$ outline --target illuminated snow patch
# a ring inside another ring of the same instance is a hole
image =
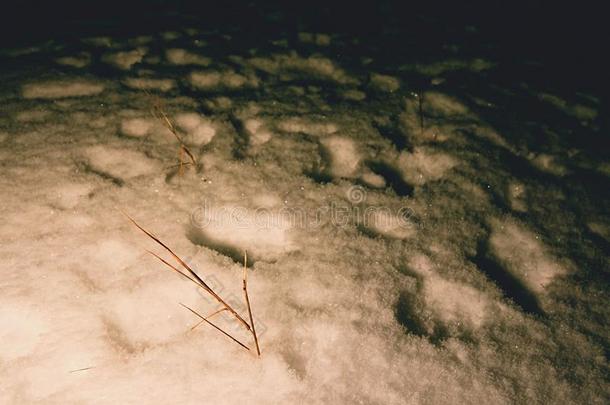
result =
[[[82,68],[88,66],[91,62],[91,54],[84,52],[74,56],[66,56],[55,59],[56,63],[67,66],[71,66],[77,68]]]
[[[244,126],[249,135],[249,140],[252,145],[260,145],[265,143],[269,141],[272,137],[272,133],[267,129],[262,120],[255,118],[250,118],[245,121]]]
[[[96,95],[100,93],[104,90],[104,86],[98,82],[96,82],[85,80],[67,80],[63,81],[57,80],[55,81],[51,81],[39,83],[33,83],[27,84],[22,87],[22,94],[24,98],[29,99],[41,98],[44,99],[52,99],[72,97],[78,97]]]
[[[416,148],[412,153],[403,151],[399,156],[397,165],[401,170],[402,175],[407,182],[414,185],[422,185],[429,181],[436,180],[444,177],[446,173],[459,163],[454,158],[444,153],[425,148]]]
[[[202,56],[198,54],[188,51],[184,49],[173,48],[166,51],[166,58],[169,63],[176,65],[192,65],[209,66],[212,61],[210,58]]]
[[[500,221],[494,220],[492,224],[492,233],[489,241],[492,252],[512,275],[519,280],[534,293],[544,294],[551,283],[558,277],[567,274],[567,269],[556,259],[548,253],[547,249],[537,236],[511,220]]]
[[[168,91],[174,88],[176,85],[175,81],[171,79],[140,78],[127,78],[123,81],[128,87],[141,90],[153,90]]]
[[[362,225],[370,232],[393,239],[406,239],[414,236],[416,232],[415,225],[409,221],[406,217],[390,212],[389,210],[378,208],[365,213],[365,220]]]
[[[104,62],[123,70],[128,70],[134,65],[142,61],[144,57],[148,52],[147,48],[142,47],[142,48],[135,49],[130,51],[124,51],[104,54],[101,59]]]
[[[13,305],[9,306],[4,302],[0,313],[0,344],[6,348],[10,347],[10,350],[4,350],[0,352],[0,359],[7,361],[14,360],[31,354],[39,343],[48,326],[40,316],[31,310]]]
[[[277,127],[282,131],[294,133],[303,133],[314,136],[320,136],[332,134],[338,131],[338,126],[331,122],[317,122],[319,121],[298,117],[293,117],[284,119],[277,123]]]
[[[327,151],[330,157],[330,163],[329,172],[332,176],[339,177],[350,178],[355,176],[360,166],[361,157],[355,142],[349,138],[338,136],[332,136],[321,139],[321,143]]]
[[[201,89],[211,89],[219,87],[222,87],[230,89],[235,89],[247,86],[252,87],[256,87],[258,84],[258,80],[254,77],[247,77],[231,70],[221,71],[209,70],[211,71],[202,71],[192,72],[189,76],[189,80],[192,86]]]
[[[187,136],[185,137],[184,141],[190,144],[200,145],[204,145],[210,142],[216,134],[216,129],[213,123],[209,120],[196,113],[183,113],[178,115],[177,115],[175,119],[178,126],[187,132]]]
[[[142,137],[146,136],[153,127],[154,123],[151,119],[137,118],[132,118],[128,119],[124,119],[121,123],[121,132],[126,135],[134,137]]]
[[[101,173],[107,173],[119,179],[129,178],[156,173],[160,173],[161,169],[157,163],[139,152],[127,149],[122,149],[100,145],[90,147],[85,150],[85,154],[92,169]]]
[[[270,74],[279,75],[284,74],[287,79],[304,75],[310,76],[333,81],[343,84],[357,84],[358,80],[350,76],[332,60],[324,57],[318,56],[302,57],[294,53],[291,54],[277,54],[270,57],[256,57],[248,60],[248,64],[255,68]]]
[[[392,76],[379,74],[371,74],[371,84],[374,88],[384,92],[393,92],[397,91],[400,87],[400,80]]]
[[[472,287],[462,283],[447,280],[433,276],[424,280],[423,285],[423,291],[426,303],[430,306],[438,318],[445,324],[465,322],[470,326],[476,328],[480,327],[483,323],[487,316],[487,308],[488,300],[484,294]]]
[[[252,209],[236,205],[204,206],[194,214],[189,238],[195,243],[209,247],[229,256],[238,261],[242,258],[245,250],[253,260],[275,261],[285,253],[295,250],[290,235],[291,224],[289,218],[283,217],[279,210],[267,209]]]

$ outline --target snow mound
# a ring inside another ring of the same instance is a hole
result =
[[[148,52],[147,48],[141,47],[128,51],[123,51],[111,53],[107,53],[101,56],[101,60],[122,70],[129,70],[134,65],[141,62],[147,53]]]
[[[172,79],[139,78],[132,77],[130,78],[126,78],[123,82],[129,87],[134,89],[143,90],[157,90],[161,91],[166,92],[176,87],[176,82]]]
[[[455,98],[445,94],[431,91],[423,93],[423,105],[426,113],[433,116],[452,117],[470,115],[470,110],[464,104]]]
[[[383,176],[382,176],[371,171],[365,171],[361,176],[360,178],[362,182],[363,182],[367,185],[374,188],[382,188],[386,187],[386,182]]]
[[[409,270],[415,274],[419,281],[415,290],[405,293],[401,299],[402,308],[406,326],[411,328],[411,332],[424,335],[432,339],[437,339],[449,336],[461,336],[465,334],[469,334],[483,326],[490,316],[490,312],[496,305],[485,293],[469,285],[459,281],[447,279],[439,274],[435,265],[429,257],[423,254],[417,254],[409,259],[407,266]]]
[[[122,120],[121,125],[121,132],[127,136],[136,137],[144,137],[149,134],[155,123],[152,119],[136,118],[127,118]]]
[[[516,181],[511,181],[508,185],[508,195],[510,207],[515,211],[520,212],[527,212],[527,191],[525,185],[520,182]]]
[[[541,153],[536,155],[532,154],[529,158],[532,164],[541,171],[549,173],[558,176],[562,176],[568,173],[567,168],[558,161],[557,157],[550,154],[545,153]]]
[[[139,282],[136,288],[131,289],[130,293],[126,294],[120,289],[113,293],[109,294],[108,311],[103,321],[106,329],[107,342],[118,350],[130,353],[141,352],[156,345],[163,344],[173,341],[184,329],[190,319],[189,314],[185,312],[181,313],[176,311],[176,303],[184,301],[197,301],[197,293],[186,289],[182,280],[176,277],[168,277],[166,273],[161,271]],[[142,316],[142,307],[146,307],[146,312],[156,316]]]
[[[566,114],[571,116],[581,121],[591,121],[597,118],[599,112],[595,109],[578,103],[569,103],[565,100],[555,95],[547,93],[540,93],[538,96],[540,100],[545,101]]]
[[[437,152],[428,148],[418,147],[412,152],[408,152],[404,151],[400,153],[397,164],[398,168],[400,169],[404,179],[410,184],[415,185],[422,185],[427,182],[440,179],[444,177],[446,173],[458,164],[457,160],[450,156],[441,152]]]
[[[333,134],[338,131],[338,127],[335,123],[329,122],[318,122],[320,121],[301,117],[292,117],[279,121],[277,124],[278,129],[285,132],[296,133],[304,133],[313,136],[321,136]]]
[[[93,187],[87,183],[82,183],[66,182],[58,186],[52,199],[57,206],[63,209],[71,209],[77,206],[82,201],[93,191]]]
[[[407,217],[392,212],[388,209],[385,209],[381,207],[370,207],[365,214],[364,223],[360,226],[364,226],[367,231],[375,235],[378,235],[392,239],[402,240],[414,237],[416,233],[415,225],[409,221]]]
[[[370,82],[372,87],[377,90],[384,92],[393,92],[397,91],[400,87],[400,80],[392,76],[374,73],[371,76]]]
[[[189,51],[184,49],[174,48],[166,50],[166,58],[170,64],[179,65],[197,65],[206,67],[210,65],[212,61],[211,59]]]
[[[232,107],[233,103],[230,98],[224,96],[215,97],[204,101],[204,105],[208,108],[214,111],[224,111],[228,110]]]
[[[74,56],[66,56],[58,58],[55,60],[58,64],[67,66],[71,66],[77,68],[82,68],[88,66],[91,62],[91,56],[88,52],[84,52]]]
[[[598,236],[602,238],[607,242],[610,243],[610,227],[609,225],[602,222],[601,222],[592,221],[587,223],[587,226],[591,232]]]
[[[340,91],[339,94],[342,99],[352,101],[362,101],[366,99],[366,93],[356,89],[347,89],[349,90]]]
[[[470,286],[459,282],[445,280],[439,277],[432,276],[423,281],[423,293],[426,304],[431,307],[436,316],[445,324],[459,326],[460,323],[467,323],[470,328],[480,328],[488,315],[487,307],[488,301],[484,294]]]
[[[100,145],[87,148],[84,152],[84,156],[87,160],[88,168],[92,172],[103,176],[108,175],[117,182],[121,183],[126,179],[130,179],[139,176],[152,174],[161,172],[161,167],[154,161],[148,158],[142,153],[131,150]]]
[[[497,220],[492,221],[492,232],[489,240],[491,251],[503,266],[530,291],[540,296],[544,296],[548,288],[555,279],[568,273],[564,265],[550,254],[538,236],[532,233],[513,220],[508,219],[503,221]]]
[[[17,121],[24,122],[40,122],[50,115],[50,111],[45,110],[41,110],[35,109],[37,110],[27,110],[19,112],[15,117]]]
[[[238,89],[244,87],[258,87],[258,79],[253,76],[247,77],[232,70],[217,71],[215,70],[210,70],[208,71],[200,71],[192,72],[189,76],[189,81],[193,87],[201,89],[213,89],[217,88]]]
[[[261,145],[267,143],[271,139],[273,135],[264,123],[264,121],[258,118],[249,118],[244,122],[244,126],[249,135],[249,143],[255,146]]]
[[[10,345],[11,350],[3,350],[0,354],[0,358],[4,362],[13,361],[33,353],[41,342],[45,333],[50,327],[40,315],[34,310],[25,306],[10,306],[6,303],[2,303],[0,311],[0,344],[7,346]]]
[[[200,145],[204,145],[210,142],[216,134],[216,129],[214,124],[209,120],[196,113],[183,113],[176,115],[175,119],[178,126],[185,131],[187,134],[184,140],[187,144]]]
[[[44,99],[54,99],[72,97],[92,96],[100,93],[104,90],[104,86],[98,82],[83,80],[55,80],[46,82],[25,84],[22,88],[22,94],[24,98],[29,99],[41,98]]]
[[[90,260],[96,263],[106,269],[115,269],[120,270],[125,268],[136,262],[140,254],[136,248],[135,250],[133,245],[119,238],[109,238],[98,242],[90,249]]]
[[[328,159],[326,171],[332,176],[338,178],[353,178],[357,176],[361,161],[361,157],[356,144],[352,139],[341,136],[334,135],[328,137],[322,138],[320,142],[326,152]]]
[[[281,79],[289,81],[304,76],[333,81],[342,84],[358,84],[358,80],[350,76],[332,60],[321,56],[311,56],[306,58],[299,56],[295,53],[289,54],[277,54],[270,57],[256,57],[248,60],[248,64],[253,67],[269,74],[278,75]]]
[[[226,204],[222,205],[208,204],[197,210],[193,217],[192,225],[189,230],[189,238],[194,243],[208,247],[232,258],[238,262],[243,260],[245,250],[252,260],[275,261],[285,254],[296,249],[290,238],[291,224],[289,218],[284,217],[280,211],[263,207],[254,209],[234,204]]]

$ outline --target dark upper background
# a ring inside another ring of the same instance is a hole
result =
[[[469,94],[491,100],[502,107],[482,113],[486,120],[513,137],[526,136],[530,127],[534,138],[542,126],[550,126],[568,145],[588,150],[590,155],[606,161],[610,155],[607,139],[610,128],[610,101],[608,97],[608,69],[603,61],[608,52],[607,15],[600,6],[585,2],[565,4],[560,1],[544,1],[456,0],[451,2],[435,0],[402,1],[396,0],[356,1],[337,0],[271,1],[235,0],[109,0],[105,1],[43,0],[18,0],[0,6],[0,48],[21,47],[54,39],[75,43],[78,50],[80,37],[95,35],[132,36],[190,27],[232,35],[227,54],[240,50],[269,46],[268,39],[291,38],[300,31],[335,33],[359,38],[360,45],[351,46],[352,41],[337,41],[344,45],[327,49],[342,66],[356,69],[363,66],[357,61],[363,56],[371,56],[374,61],[370,68],[391,73],[402,64],[422,63],[479,57],[492,61],[495,67],[483,75],[456,72],[443,91],[452,91],[461,96]],[[548,92],[568,101],[597,100],[595,107],[599,113],[594,125],[588,126],[544,106],[535,96],[541,92]],[[46,58],[45,53],[29,58],[4,58],[0,52],[0,81],[4,71],[22,73],[22,63],[37,64],[36,57]],[[588,174],[591,188],[607,196],[607,178]],[[424,89],[430,78],[411,75],[408,82],[411,89]]]
[[[602,60],[603,54],[607,52],[605,25],[606,16],[600,8],[581,2],[565,5],[558,1],[533,0],[512,2],[496,0],[480,1],[419,1],[415,2],[391,0],[363,1],[308,0],[299,2],[295,1],[198,0],[132,0],[82,1],[66,0],[52,1],[22,0],[2,5],[0,11],[0,47],[17,47],[43,40],[61,38],[77,38],[84,35],[145,33],[166,29],[178,28],[186,22],[191,26],[260,35],[276,32],[295,32],[299,30],[350,33],[378,41],[378,46],[387,46],[389,52],[397,52],[401,37],[417,42],[420,50],[434,52],[447,42],[467,42],[473,53],[491,54],[495,59],[508,61],[532,59],[545,64],[550,78],[601,94],[606,75]],[[460,38],[466,25],[476,26],[478,35],[473,38]],[[392,32],[392,41],[380,33]]]

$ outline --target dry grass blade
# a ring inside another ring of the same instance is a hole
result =
[[[213,313],[206,316],[205,319],[209,320],[209,319],[218,314],[224,311],[226,311],[226,308],[222,308],[218,310],[213,312]],[[192,327],[191,328],[190,330],[192,331],[205,322],[202,320]]]
[[[177,167],[180,168],[184,166],[188,166],[193,164],[189,162],[182,162],[174,165],[172,165],[167,167],[167,169],[173,169]]]
[[[95,366],[89,366],[91,367],[79,368],[81,369],[70,370],[69,373],[73,373],[78,372],[90,370],[95,368]]]
[[[124,212],[122,212],[129,220],[134,225],[168,252],[190,275],[185,274],[176,267],[172,265],[154,253],[150,252],[152,254],[170,268],[197,285],[211,295],[215,299],[241,323],[248,331],[252,332],[250,325],[227,303],[206,283],[194,272],[190,266],[186,263],[165,244],[154,235],[142,227],[132,218]]]
[[[180,159],[180,170],[182,170],[182,166],[185,164],[182,159],[182,153],[186,154],[190,160],[189,164],[197,167],[197,163],[195,157],[184,143],[183,140],[175,126],[165,112],[163,106],[162,100],[158,97],[152,95],[148,92],[145,93],[152,99],[152,103],[151,115],[162,123],[174,136],[180,144],[179,161]]]
[[[148,253],[155,257],[167,266],[174,271],[192,282],[201,287],[201,284],[186,274],[185,274],[176,267],[171,264],[152,251],[146,250]]]
[[[170,269],[193,283],[207,292],[220,303],[222,307],[206,317],[204,317],[192,309],[181,303],[181,305],[199,317],[201,321],[191,328],[191,332],[203,322],[207,323],[249,351],[250,349],[232,336],[213,323],[208,319],[223,311],[227,311],[247,329],[252,334],[255,344],[258,356],[261,355],[258,337],[256,333],[250,301],[247,288],[247,253],[244,254],[243,290],[249,318],[249,323],[245,320],[207,284],[204,280],[200,278],[192,268],[185,262],[170,248],[154,235],[142,227],[130,216],[121,210],[121,211],[132,224],[163,248],[175,259],[184,270],[170,263],[152,251],[147,250],[147,252],[154,256]]]
[[[202,321],[207,323],[219,331],[244,348],[249,351],[250,349],[232,336],[210,321],[189,307],[181,303],[179,304],[194,314],[199,317]]]
[[[253,335],[258,356],[262,355],[261,354],[258,339],[255,328],[249,297],[247,289],[247,252],[244,252],[244,257],[243,280],[243,287],[244,295],[249,317],[252,335]]]

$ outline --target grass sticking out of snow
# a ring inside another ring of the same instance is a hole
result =
[[[142,227],[131,217],[124,213],[131,223],[168,252],[182,268],[182,270],[171,264],[160,256],[153,252],[147,251],[159,260],[170,269],[193,283],[206,292],[211,296],[242,325],[252,334],[258,357],[261,354],[257,335],[255,329],[253,317],[247,287],[247,256],[244,257],[243,290],[246,304],[250,321],[249,323],[230,305],[217,293],[182,259],[169,247],[154,235]],[[205,322],[220,332],[245,349],[250,350],[246,345],[242,343],[230,334],[208,319],[214,316],[218,311],[206,317],[202,316],[196,311],[181,303],[179,304],[184,307],[200,318],[202,322]]]

